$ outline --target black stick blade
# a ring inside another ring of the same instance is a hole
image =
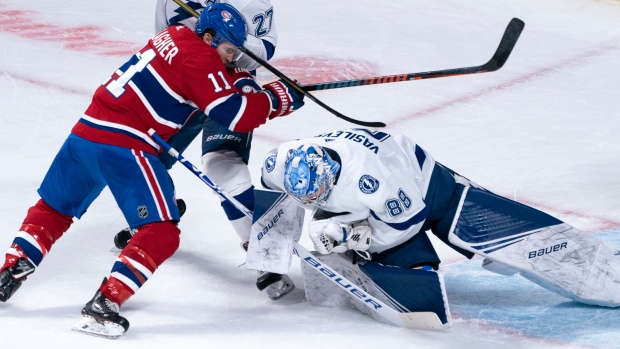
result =
[[[494,71],[500,69],[506,62],[516,44],[525,25],[523,21],[517,18],[513,18],[508,25],[497,49],[491,60],[484,65],[484,70],[489,71]]]

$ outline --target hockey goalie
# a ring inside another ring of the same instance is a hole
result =
[[[484,257],[483,268],[506,275],[519,274],[546,289],[576,301],[592,305],[614,307],[620,306],[620,251],[543,212],[492,193],[435,161],[432,156],[404,135],[354,128],[325,133],[318,136],[284,143],[267,155],[262,172],[262,183],[274,192],[257,191],[256,203],[264,208],[256,215],[247,263],[247,268],[283,274],[287,272],[294,243],[300,236],[304,209],[312,209],[312,219],[307,228],[318,260],[344,276],[348,282],[373,295],[398,312],[434,312],[444,326],[450,325],[450,314],[438,256],[425,231],[429,231],[449,246],[468,258],[478,255]],[[306,297],[312,304],[331,305],[350,304],[374,316],[372,310],[362,305],[306,263],[302,263]]]

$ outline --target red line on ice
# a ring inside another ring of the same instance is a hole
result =
[[[139,47],[134,43],[118,40],[109,40],[104,38],[99,34],[105,31],[105,27],[92,26],[62,27],[52,23],[45,23],[37,21],[37,12],[32,11],[7,9],[7,6],[0,4],[0,32],[9,33],[32,40],[56,43],[67,49],[78,51],[89,52],[104,56],[110,56],[129,55],[135,52]]]
[[[18,74],[5,71],[0,71],[0,75],[5,75],[12,79],[25,82],[47,89],[51,89],[59,91],[65,93],[89,97],[93,94],[94,90],[92,92],[88,92],[84,90],[79,90],[71,88],[66,87],[41,80],[26,76]]]
[[[589,226],[583,229],[584,232],[589,233],[612,229],[620,227],[620,222],[602,217],[599,217],[591,214],[570,210],[568,210],[550,206],[536,202],[521,199],[517,202],[545,211],[552,212],[554,216],[560,215],[564,216],[573,217],[576,219],[585,219],[590,222]],[[568,223],[574,226],[571,222],[566,222]]]
[[[589,61],[589,60],[603,55],[610,51],[616,50],[620,48],[618,40],[607,43],[576,56],[561,61],[550,66],[544,67],[503,83],[488,87],[480,90],[427,108],[406,116],[388,122],[389,126],[392,127],[405,123],[413,119],[424,117],[450,108],[457,105],[465,104],[471,101],[496,92],[500,92],[537,80],[543,79],[552,74],[561,73],[566,69]]]

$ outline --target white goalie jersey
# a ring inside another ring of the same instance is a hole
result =
[[[368,251],[373,253],[380,252],[400,244],[408,240],[420,231],[427,214],[424,200],[435,163],[434,159],[417,145],[405,136],[358,128],[325,133],[315,137],[283,143],[276,149],[269,153],[263,165],[262,176],[263,185],[270,189],[284,191],[284,167],[288,151],[308,143],[316,144],[327,150],[331,157],[341,163],[341,170],[325,206],[320,209],[332,212],[348,212],[352,213],[369,212],[368,222],[372,230],[372,242]]]
[[[198,13],[201,13],[204,8],[214,3],[226,3],[234,7],[241,13],[248,27],[248,35],[247,40],[244,46],[262,59],[266,61],[270,59],[277,44],[277,34],[274,19],[274,12],[270,0],[182,0]],[[171,25],[182,24],[194,30],[197,19],[187,12],[172,0],[158,0],[156,5],[155,24],[155,31],[157,33]],[[250,58],[240,52],[240,56],[235,58],[236,65],[245,68],[250,71],[257,69],[260,65]]]

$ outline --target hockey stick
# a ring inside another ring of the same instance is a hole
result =
[[[443,326],[437,315],[431,312],[408,312],[402,313],[395,310],[386,305],[378,299],[367,293],[363,289],[351,286],[356,285],[344,277],[324,264],[316,260],[312,254],[299,243],[295,242],[294,253],[302,260],[314,268],[322,275],[326,277],[345,291],[354,295],[356,299],[365,304],[369,310],[379,314],[391,323],[397,326],[414,329],[441,329]],[[156,134],[151,128],[148,132],[155,141],[159,145],[205,183],[219,195],[232,204],[239,210],[247,216],[252,218],[253,212],[249,210],[242,204],[232,197],[209,179],[206,175],[199,170],[173,148],[169,144]]]
[[[503,67],[512,51],[525,25],[523,21],[517,18],[513,18],[509,23],[507,27],[496,51],[490,60],[483,65],[463,68],[448,69],[426,72],[402,74],[338,81],[304,85],[302,87],[306,92],[321,90],[370,85],[416,80],[465,75],[483,73],[496,71]]]
[[[316,103],[334,115],[346,121],[359,125],[369,127],[384,127],[387,125],[382,122],[370,122],[358,120],[348,117],[335,110],[319,100],[315,97],[307,92],[302,86],[279,71],[274,67],[256,55],[245,47],[239,47],[238,49],[260,64],[280,79],[284,81],[291,86],[297,91]],[[199,18],[199,14],[181,0],[172,0],[188,13],[197,18]]]

